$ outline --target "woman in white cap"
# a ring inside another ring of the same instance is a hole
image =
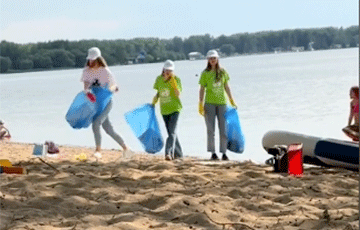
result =
[[[92,87],[107,87],[110,91],[114,92],[118,92],[118,87],[116,83],[113,75],[109,69],[105,60],[101,55],[100,49],[96,47],[93,47],[88,50],[88,53],[86,65],[83,71],[81,80],[84,84],[84,90],[86,93],[90,91]],[[123,149],[125,153],[125,151],[129,150],[128,146],[124,142],[120,135],[115,132],[111,123],[108,116],[110,111],[112,107],[112,101],[111,99],[102,113],[93,121],[92,126],[93,131],[95,140],[96,147],[96,151],[94,155],[97,158],[101,158],[101,139],[100,126],[102,126],[106,133],[112,137]]]
[[[152,104],[155,105],[160,97],[160,108],[165,124],[168,133],[168,137],[166,141],[165,148],[165,159],[168,160],[182,158],[183,155],[181,146],[178,138],[176,132],[176,128],[179,116],[182,106],[180,99],[180,92],[182,91],[182,87],[180,79],[174,74],[174,64],[172,60],[167,60],[164,64],[163,70],[161,75],[157,77],[154,85],[154,89],[158,91],[157,92],[153,99]]]
[[[229,160],[226,154],[227,144],[227,138],[224,115],[226,111],[227,103],[226,93],[232,106],[237,107],[232,96],[230,88],[228,83],[229,79],[228,73],[222,68],[220,68],[219,61],[219,56],[217,50],[209,50],[207,54],[207,68],[202,72],[201,77],[199,82],[200,86],[199,99],[199,113],[205,117],[205,119],[207,130],[207,151],[211,153],[211,160],[219,160],[215,150],[215,118],[217,117],[219,127],[220,139],[220,151],[222,154],[222,160]],[[205,103],[204,100],[204,94],[205,96]]]

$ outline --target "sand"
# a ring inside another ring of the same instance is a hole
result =
[[[14,164],[26,167],[28,173],[20,175],[0,173],[0,229],[68,230],[83,229],[123,229],[127,230],[148,229],[235,229],[282,229],[286,230],[301,229],[339,229],[344,230],[359,229],[359,173],[342,169],[333,169],[317,167],[305,167],[303,178],[291,176],[284,173],[274,173],[272,167],[247,161],[213,162],[189,157],[182,160],[169,162],[164,160],[161,154],[153,155],[139,153],[126,158],[122,157],[122,152],[117,150],[105,150],[101,161],[96,161],[91,155],[94,149],[74,146],[59,146],[60,154],[55,157],[42,158],[47,164],[32,156],[33,144],[6,142],[0,142],[0,159],[8,159]],[[82,153],[89,155],[87,161],[76,160],[74,156]]]

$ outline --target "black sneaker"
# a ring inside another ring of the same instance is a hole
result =
[[[226,154],[223,154],[222,157],[223,162],[224,161],[228,161],[229,160]]]
[[[212,153],[212,155],[210,159],[211,160],[219,160],[218,155],[217,157],[216,153]]]

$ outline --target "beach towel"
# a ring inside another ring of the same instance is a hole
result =
[[[96,113],[96,109],[95,102],[90,101],[90,100],[84,92],[81,92],[77,94],[77,95],[70,106],[69,110],[66,114],[66,121],[75,129],[87,128],[92,122],[93,118]]]
[[[226,127],[228,142],[227,149],[235,153],[243,153],[245,145],[245,139],[241,128],[240,121],[238,114],[236,109],[232,107],[227,107],[227,111],[225,113]]]
[[[143,146],[146,152],[151,153],[157,153],[162,149],[164,144],[162,136],[159,127],[155,112],[155,108],[150,104],[145,104],[125,114],[125,118],[127,122]]]

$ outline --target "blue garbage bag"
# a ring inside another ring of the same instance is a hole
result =
[[[127,122],[130,126],[136,136],[142,144],[146,152],[151,153],[157,153],[162,149],[164,144],[162,136],[160,131],[158,122],[156,118],[155,112],[155,108],[150,104],[145,104],[125,114],[125,118]]]
[[[228,141],[227,149],[233,152],[238,153],[243,153],[245,145],[245,139],[243,134],[242,131],[238,114],[236,109],[228,106],[225,114],[226,126],[227,135]]]
[[[95,105],[96,113],[93,118],[94,121],[102,112],[103,112],[110,101],[112,97],[112,92],[106,87],[92,87],[91,90],[94,95],[95,95],[96,99]]]
[[[66,115],[66,120],[71,126],[72,127],[76,129],[86,128],[91,124],[93,120],[93,116],[94,116],[96,112],[96,108],[95,103],[94,103],[89,100],[84,92],[81,92],[77,94],[77,95],[70,106],[70,107]]]

